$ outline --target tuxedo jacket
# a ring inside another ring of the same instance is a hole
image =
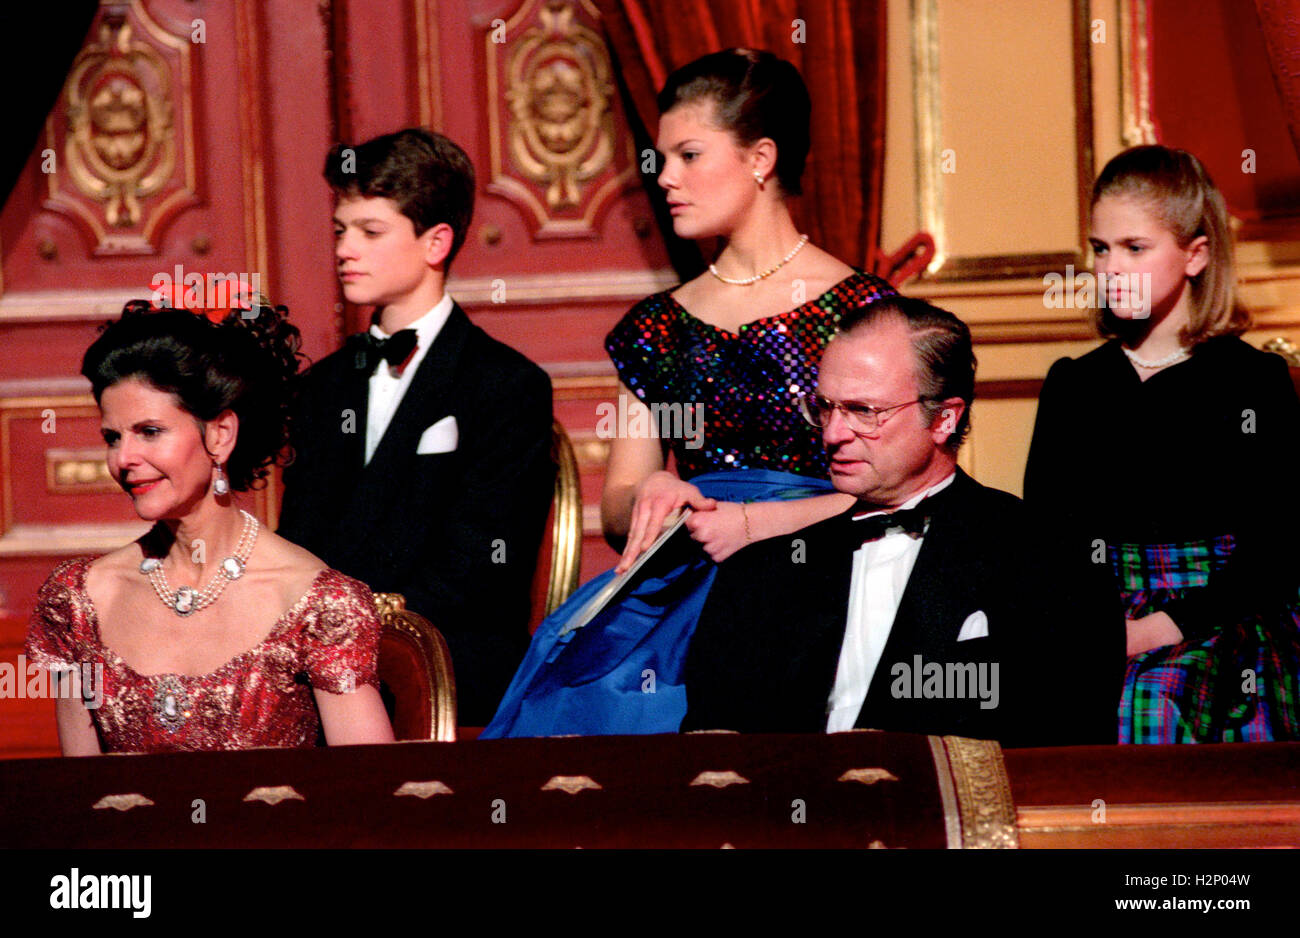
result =
[[[1125,662],[1125,623],[1106,570],[1090,566],[1088,556],[1068,553],[1052,532],[1040,528],[1015,496],[982,486],[959,470],[951,485],[924,501],[930,521],[856,724],[860,728],[996,739],[1008,746],[1113,743]],[[686,677],[688,712],[682,729],[730,729],[745,732],[824,732],[846,626],[853,554],[863,541],[863,523],[851,521],[856,508],[792,534],[751,545],[720,566],[688,654]],[[987,636],[959,640],[964,624],[979,612],[987,622]],[[992,688],[996,664],[997,706],[981,706],[978,679],[982,665],[986,688]]]
[[[459,720],[466,725],[486,724],[528,646],[529,590],[553,490],[555,467],[551,453],[552,397],[548,375],[518,352],[488,336],[456,305],[417,370],[369,464],[364,464],[369,372],[359,367],[349,345],[316,363],[305,375],[291,427],[294,460],[285,470],[285,490],[279,533],[377,592],[400,592],[411,608],[430,619],[447,639],[457,680]],[[459,439],[449,452],[418,453],[421,437],[430,426],[453,417]]]

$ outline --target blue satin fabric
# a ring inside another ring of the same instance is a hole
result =
[[[569,734],[590,735],[676,733],[687,710],[683,674],[689,643],[718,567],[697,547],[691,558],[658,576],[647,577],[582,628],[558,636],[565,623],[614,576],[612,569],[581,587],[537,628],[528,651],[492,721],[479,738],[528,737]],[[690,479],[706,496],[723,501],[741,502],[802,499],[834,491],[828,481],[771,470],[738,470],[700,475]]]

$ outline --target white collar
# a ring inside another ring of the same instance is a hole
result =
[[[870,511],[854,514],[851,519],[856,521],[890,513],[894,511],[910,509],[919,505],[921,501],[945,488],[953,482],[956,474],[955,470],[942,480],[912,497],[902,504],[895,508]]]
[[[432,343],[449,317],[455,303],[448,292],[444,292],[442,297],[430,310],[408,325],[402,328],[412,329],[416,332],[418,349],[426,349]],[[377,318],[368,331],[373,336],[382,340],[391,337],[380,326]]]

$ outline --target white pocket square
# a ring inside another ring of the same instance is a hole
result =
[[[458,443],[458,427],[454,416],[449,415],[428,427],[421,436],[417,448],[417,454],[431,454],[452,452],[456,450]]]
[[[966,618],[957,637],[958,642],[988,636],[988,622],[986,614],[981,610],[973,613]]]

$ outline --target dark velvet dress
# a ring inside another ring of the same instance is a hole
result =
[[[1299,563],[1287,533],[1287,496],[1300,448],[1300,406],[1284,360],[1233,337],[1217,337],[1198,345],[1190,358],[1141,381],[1115,339],[1076,360],[1062,359],[1052,366],[1042,389],[1025,478],[1025,501],[1071,533],[1078,550],[1111,567],[1129,619],[1165,610],[1183,633],[1184,642],[1131,657],[1119,713],[1120,742],[1247,741],[1297,738],[1297,670],[1300,654],[1296,609]]]

